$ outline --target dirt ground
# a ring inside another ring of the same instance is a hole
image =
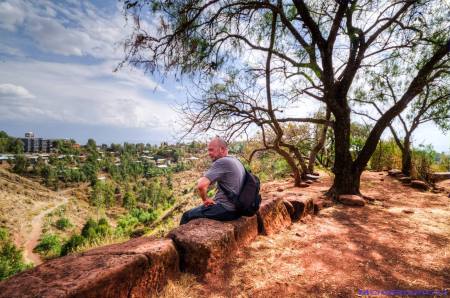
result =
[[[204,284],[195,282],[192,276],[184,275],[180,281],[170,284],[162,295],[177,297],[181,292],[183,296],[198,297],[356,297],[359,290],[447,290],[450,294],[450,199],[447,193],[422,192],[403,185],[385,173],[365,172],[362,178],[362,193],[376,199],[363,208],[338,205],[322,210],[318,215],[294,224],[287,230],[272,236],[260,236],[248,247],[241,250],[237,257],[233,259],[222,283]],[[332,179],[322,178],[320,182],[302,190],[303,195],[318,197],[329,187]],[[265,191],[272,191],[284,183],[277,182],[264,186]]]

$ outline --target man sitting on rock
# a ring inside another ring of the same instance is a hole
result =
[[[226,196],[223,190],[239,194],[241,188],[244,182],[245,176],[245,169],[239,160],[234,157],[228,155],[228,150],[226,142],[219,137],[215,137],[210,142],[208,146],[208,154],[213,162],[209,170],[198,180],[197,187],[200,196],[203,201],[203,205],[199,206],[188,211],[183,214],[180,224],[185,224],[191,220],[198,218],[206,218],[223,221],[236,220],[239,216],[233,201]],[[217,182],[217,191],[213,200],[207,196],[209,184]]]

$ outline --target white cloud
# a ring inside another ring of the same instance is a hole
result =
[[[154,99],[159,96],[166,96],[165,92],[149,90],[149,86],[155,88],[155,83],[147,77],[136,75],[129,78],[124,75],[117,75],[111,71],[111,65],[107,63],[99,65],[84,65],[31,61],[25,62],[5,62],[0,69],[0,83],[11,81],[0,85],[0,94],[16,95],[17,100],[4,100],[0,98],[2,109],[0,109],[0,118],[21,121],[51,122],[57,121],[78,124],[107,125],[112,127],[149,128],[167,131],[171,129],[170,125],[175,122],[176,114],[168,104]],[[33,101],[28,100],[34,95]]]
[[[90,56],[102,59],[121,59],[123,55],[122,47],[118,45],[128,35],[130,28],[118,9],[113,15],[105,15],[98,9],[90,3],[76,1],[72,3],[60,1],[26,1],[8,0],[0,4],[0,28],[10,31],[16,31],[20,28],[35,44],[38,48],[44,52],[67,56]]]
[[[33,96],[27,89],[23,87],[18,85],[11,84],[5,83],[7,84],[0,84],[0,98],[8,99],[15,98],[23,99],[34,98],[34,94]]]
[[[25,13],[23,9],[23,5],[17,1],[12,1],[8,2],[0,2],[0,28],[10,31],[16,31],[17,26],[21,25],[23,22],[25,17]]]

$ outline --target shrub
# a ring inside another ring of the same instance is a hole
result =
[[[436,153],[433,149],[431,145],[426,146],[420,145],[418,149],[413,150],[413,171],[415,178],[418,178],[430,182],[430,175],[433,171],[432,170],[432,166],[435,161]]]
[[[153,211],[146,211],[142,209],[134,208],[131,212],[130,214],[134,217],[138,219],[139,222],[145,224],[153,222],[157,217],[157,213],[152,210]]]
[[[135,195],[132,192],[128,191],[127,191],[124,196],[123,201],[123,206],[127,209],[131,210],[132,209],[136,206],[137,203]]]
[[[402,155],[401,151],[393,139],[386,141],[380,140],[375,151],[372,156],[370,160],[370,169],[378,171],[387,170],[396,168],[399,169],[401,168],[402,159]]]
[[[136,226],[139,224],[139,219],[130,214],[127,214],[127,215],[120,217],[118,221],[118,225],[116,229],[116,235],[121,236],[127,236],[131,234]]]
[[[277,178],[281,178],[285,177],[291,173],[291,169],[290,169],[288,164],[285,159],[277,158],[279,159],[276,159],[273,165],[274,176]]]
[[[23,259],[22,251],[16,247],[12,241],[10,240],[8,231],[6,229],[0,228],[0,280],[5,279],[17,273],[32,267],[32,264],[26,264]]]
[[[40,240],[39,244],[33,249],[37,252],[38,252],[46,257],[56,257],[60,255],[62,246],[61,240],[57,235],[49,234],[45,234]]]
[[[75,251],[81,246],[85,244],[99,243],[107,236],[111,234],[111,227],[106,219],[102,218],[97,222],[91,218],[89,218],[83,227],[80,235],[76,234],[71,236],[71,237],[63,246],[61,250],[61,255],[66,255],[71,252]]]
[[[97,237],[97,233],[96,231],[98,227],[98,223],[94,220],[91,218],[89,218],[83,227],[81,232],[81,236],[89,240],[94,239]]]
[[[72,225],[68,219],[64,217],[60,217],[55,223],[55,225],[58,229],[63,231],[72,226]]]
[[[84,239],[81,235],[75,234],[76,235],[72,235],[66,243],[62,246],[61,251],[61,256],[64,256],[72,252],[76,251],[76,249],[85,243],[85,237]]]

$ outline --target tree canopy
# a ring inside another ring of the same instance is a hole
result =
[[[235,0],[189,1],[153,1],[125,0],[124,5],[126,16],[134,16],[135,29],[126,43],[127,50],[124,62],[153,71],[189,74],[201,85],[211,85],[229,78],[225,74],[235,69],[251,72],[260,77],[265,89],[267,115],[278,129],[273,117],[276,112],[271,100],[274,89],[271,83],[277,79],[283,81],[283,93],[291,95],[292,101],[303,99],[315,101],[326,106],[332,114],[335,140],[335,161],[333,169],[335,176],[331,194],[359,193],[359,182],[361,173],[371,157],[384,130],[429,84],[442,76],[449,68],[449,24],[442,1],[415,1],[411,0],[383,1],[306,1],[302,0],[286,1],[239,1]],[[363,81],[368,70],[381,75],[384,66],[390,63],[402,64],[407,61],[412,64],[411,72],[404,78],[405,87],[395,103],[387,107],[374,124],[364,144],[356,157],[351,155],[351,101],[358,82]],[[150,18],[159,20],[155,28],[149,25]]]

